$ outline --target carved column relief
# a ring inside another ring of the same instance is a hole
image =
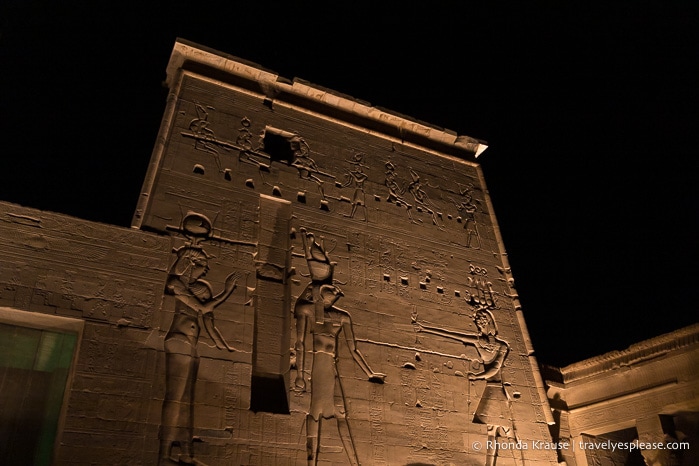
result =
[[[373,464],[380,466],[389,464],[386,447],[386,431],[384,426],[385,416],[384,410],[385,404],[385,400],[382,387],[374,384],[371,388],[371,398],[369,415],[371,432],[370,436],[371,442]]]
[[[367,269],[372,265],[368,262],[365,241],[366,235],[359,233],[348,233],[346,246],[349,257],[349,285],[353,287],[358,287],[363,288],[368,287],[367,278]]]

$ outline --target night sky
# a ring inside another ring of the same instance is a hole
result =
[[[697,144],[699,125],[699,1],[495,2],[280,2],[252,1],[204,2],[164,2],[156,9],[147,2],[98,2],[9,0],[0,4],[0,200],[123,226],[129,226],[165,106],[165,70],[176,36],[259,64],[288,78],[297,77],[371,103],[488,142],[489,148],[480,158],[539,362],[562,366],[698,322],[696,293],[699,281],[699,168]]]

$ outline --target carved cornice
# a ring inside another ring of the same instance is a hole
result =
[[[455,155],[474,159],[487,149],[487,144],[483,141],[423,122],[415,120],[395,112],[381,108],[351,97],[296,78],[292,81],[285,78],[256,64],[208,48],[182,39],[177,39],[167,69],[167,84],[170,89],[174,87],[180,69],[186,69],[227,82],[254,90],[265,96],[265,100],[271,102],[277,100],[292,102],[302,101],[304,107],[352,122],[357,122],[369,128],[378,130],[402,140],[438,148]]]
[[[672,351],[698,344],[699,340],[699,323],[634,344],[623,350],[609,352],[605,354],[584,360],[559,369],[563,382],[567,383],[623,367],[627,367],[660,357]]]

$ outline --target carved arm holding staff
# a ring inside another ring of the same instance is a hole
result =
[[[498,337],[496,324],[491,312],[484,308],[479,308],[472,317],[479,331],[478,333],[469,333],[445,329],[432,326],[418,320],[416,314],[412,314],[412,321],[417,331],[432,334],[457,341],[475,348],[479,355],[478,361],[482,366],[481,370],[476,372],[469,372],[469,380],[482,379],[488,381],[500,381],[500,373],[509,350],[507,342]]]

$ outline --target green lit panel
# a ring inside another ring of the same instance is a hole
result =
[[[50,465],[60,413],[73,354],[77,341],[77,334],[45,330],[0,323],[0,437],[5,445],[0,449],[0,464]]]

